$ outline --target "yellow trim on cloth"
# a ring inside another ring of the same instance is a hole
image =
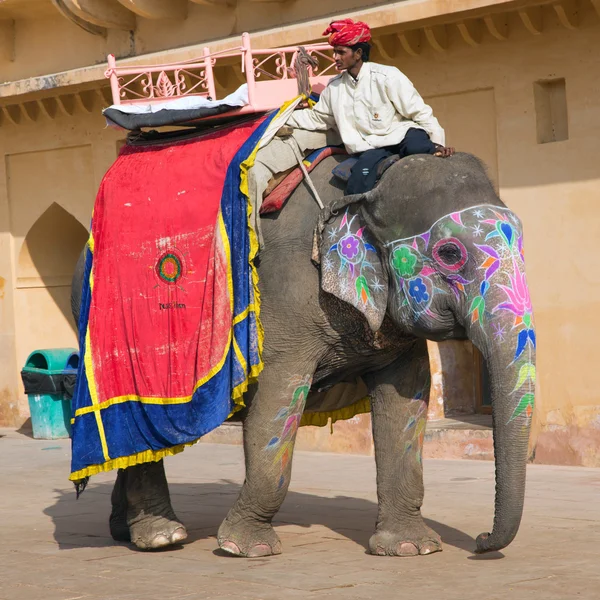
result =
[[[180,453],[186,448],[184,447],[193,445],[199,441],[199,439],[194,441],[169,448],[165,448],[160,450],[148,450],[132,455],[109,460],[102,464],[93,465],[71,474],[69,479],[73,481],[77,481],[102,472],[107,472],[116,469],[123,469],[128,467],[150,462],[157,462],[167,456],[171,456]]]
[[[310,426],[323,427],[327,425],[330,419],[332,425],[339,420],[348,420],[359,414],[370,413],[371,409],[370,397],[366,397],[361,400],[353,404],[333,411],[325,412],[305,412],[302,416],[300,426]]]

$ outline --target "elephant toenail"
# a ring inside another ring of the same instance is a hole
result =
[[[171,538],[171,543],[175,544],[184,540],[188,537],[187,531],[183,528],[178,528],[172,533]]]
[[[441,545],[436,543],[437,542],[425,542],[421,547],[420,553],[423,555],[433,553],[440,551],[442,550]]]
[[[270,546],[266,544],[258,544],[250,549],[247,555],[250,558],[256,558],[261,557],[270,556],[274,553]]]
[[[403,542],[398,547],[398,556],[415,556],[419,554],[417,547],[413,543],[407,542]]]
[[[226,541],[220,544],[221,551],[222,550],[230,554],[237,556],[241,556],[241,551],[239,547],[234,543],[229,541]]]
[[[150,549],[158,549],[167,546],[171,544],[171,542],[167,536],[163,534],[160,534],[155,536],[152,540],[151,544],[149,546]]]

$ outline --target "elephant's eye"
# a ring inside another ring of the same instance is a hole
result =
[[[452,243],[447,243],[438,249],[438,255],[441,260],[445,265],[449,266],[453,266],[460,262],[462,258],[462,253],[459,247]]]
[[[445,270],[453,272],[459,271],[465,264],[468,258],[468,254],[464,245],[457,238],[449,237],[438,241],[433,248],[433,259]]]

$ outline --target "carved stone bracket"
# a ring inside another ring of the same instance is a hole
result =
[[[0,126],[8,124],[15,125],[21,125],[34,124],[42,120],[54,120],[60,117],[72,117],[78,115],[100,114],[100,109],[112,104],[112,98],[109,87],[98,88],[69,93],[26,101],[16,104],[0,106]]]
[[[412,56],[418,56],[420,53],[422,48],[421,33],[421,29],[399,32],[398,35],[398,39],[405,52]]]
[[[438,52],[445,52],[448,47],[447,32],[446,25],[438,25],[440,26],[429,27],[425,27],[424,31],[426,39],[433,49]]]
[[[187,0],[118,0],[119,3],[138,16],[149,19],[185,19],[187,16]]]
[[[374,44],[380,54],[386,61],[390,61],[394,60],[397,54],[398,50],[398,40],[397,36],[393,35],[385,35],[373,39]]]
[[[543,28],[542,7],[533,7],[529,8],[525,8],[518,11],[518,13],[524,25],[529,32],[534,35],[541,35]]]
[[[486,15],[483,19],[486,26],[490,34],[495,38],[501,41],[504,41],[508,39],[508,19],[507,15]]]
[[[69,13],[75,16],[85,24],[107,29],[117,29],[129,31],[135,29],[135,15],[116,0],[55,0],[55,4],[60,3],[66,8]]]
[[[573,30],[577,29],[579,23],[577,7],[573,0],[569,1],[563,0],[552,5],[557,15],[559,21],[565,28]]]
[[[463,40],[469,45],[475,47],[479,46],[481,42],[481,29],[479,21],[471,19],[456,24]]]

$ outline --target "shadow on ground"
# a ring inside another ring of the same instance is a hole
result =
[[[32,428],[31,417],[29,417],[21,426],[16,432],[20,434],[33,439],[33,432]]]
[[[329,497],[290,491],[282,508],[274,521],[274,527],[292,525],[308,528],[312,525],[321,525],[367,549],[369,539],[374,530],[377,514],[377,504],[369,500],[344,496]],[[60,548],[111,546],[117,544],[110,537],[108,527],[112,483],[90,484],[79,500],[75,500],[75,491],[55,490],[57,501],[43,512],[52,518],[55,528],[54,537]],[[186,544],[216,536],[218,528],[240,491],[240,485],[231,481],[224,480],[210,483],[170,483],[172,502],[176,512],[188,529],[189,536]],[[433,520],[426,519],[426,523],[441,536],[443,543],[471,552],[475,549],[475,540],[466,533]]]

